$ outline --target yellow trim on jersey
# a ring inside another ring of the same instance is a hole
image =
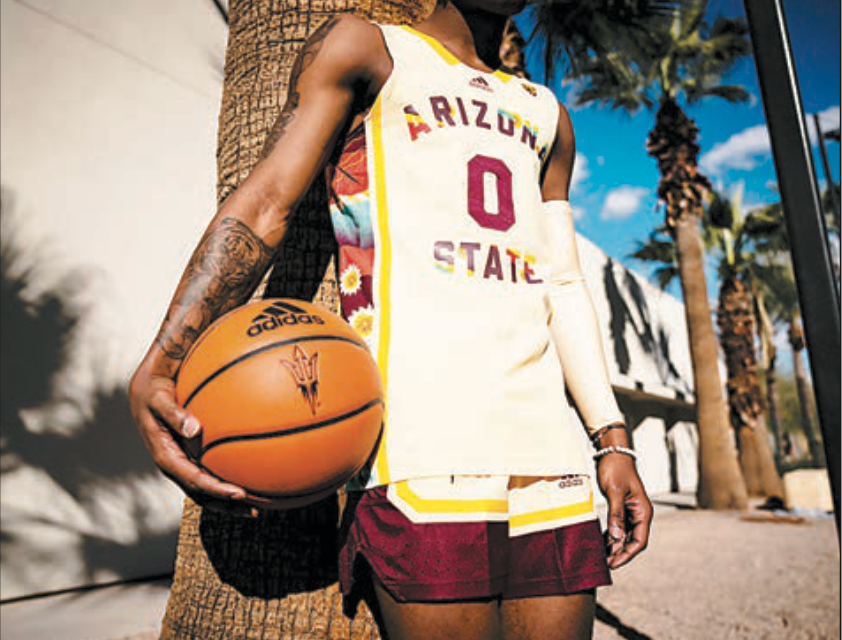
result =
[[[587,514],[594,511],[592,495],[588,500],[560,507],[542,510],[529,513],[517,514],[510,516],[509,521],[511,527],[520,527],[544,523]]]
[[[456,65],[463,63],[447,49],[437,40],[431,36],[418,31],[407,25],[402,25],[401,28],[421,39],[437,52],[440,57],[450,65]]]
[[[370,112],[370,126],[374,168],[374,182],[378,235],[378,244],[376,255],[379,259],[377,266],[378,298],[377,303],[379,310],[377,359],[381,377],[384,397],[388,397],[388,366],[390,335],[390,294],[391,242],[388,225],[388,206],[386,193],[384,153],[382,134],[382,93],[374,103]],[[388,431],[388,402],[383,417],[384,427],[377,453],[375,466],[378,483],[389,483],[389,468],[386,456],[386,443]]]
[[[508,499],[433,499],[423,498],[413,491],[407,481],[394,483],[396,494],[418,513],[508,513]]]
[[[514,76],[498,69],[493,71],[492,74],[499,79],[505,83],[508,83]]]
[[[402,29],[418,37],[428,44],[444,61],[451,65],[461,65],[471,68],[454,55],[436,39],[428,35],[418,31],[407,25],[401,25]],[[509,82],[514,76],[499,70],[489,72],[503,82]],[[490,73],[477,69],[473,69],[480,73]]]

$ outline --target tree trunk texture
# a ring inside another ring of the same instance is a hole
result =
[[[811,399],[811,387],[803,360],[803,352],[806,347],[803,330],[797,318],[790,323],[788,331],[788,338],[792,350],[793,364],[793,369],[796,385],[796,389],[799,402],[802,429],[807,439],[812,465],[817,468],[826,466],[823,447],[816,435],[814,418]]]
[[[378,629],[364,603],[353,622],[344,615],[337,585],[338,497],[334,497],[309,507],[285,512],[265,512],[253,520],[202,510],[187,498],[181,522],[174,579],[161,630],[162,639],[229,640],[363,640],[379,638]],[[232,0],[229,9],[229,30],[218,138],[218,199],[220,203],[237,188],[259,159],[265,139],[286,98],[288,77],[296,55],[310,33],[333,13],[351,12],[382,23],[409,23],[421,19],[433,9],[436,0]],[[312,299],[336,311],[338,298],[332,260],[335,249],[323,182],[318,180],[295,214],[275,266],[257,294]]]
[[[699,482],[696,499],[702,508],[721,509],[744,509],[747,505],[747,495],[744,481],[741,475],[732,431],[729,424],[719,369],[718,345],[713,323],[704,272],[703,248],[699,228],[704,194],[712,185],[698,169],[698,128],[673,99],[665,98],[656,113],[656,122],[647,139],[647,152],[657,160],[661,177],[658,188],[659,199],[664,202],[666,223],[675,241],[679,273],[689,337],[696,400],[699,441]]]
[[[748,495],[756,497],[784,497],[783,484],[777,472],[768,440],[764,417],[764,409],[754,342],[755,333],[754,326],[753,300],[748,288],[733,274],[724,278],[720,288],[717,318],[720,340],[725,358],[731,424],[736,433],[740,464]]]
[[[781,439],[782,435],[780,425],[779,411],[780,403],[780,394],[777,381],[776,363],[777,357],[773,356],[769,361],[764,371],[766,389],[767,411],[770,431],[773,435],[775,441],[775,445],[773,451],[776,467],[780,474],[783,470],[783,458],[781,450]]]
[[[697,499],[700,507],[714,509],[745,509],[747,505],[747,493],[738,462],[733,433],[730,428],[720,375],[717,339],[713,324],[704,273],[703,252],[698,217],[690,214],[678,220],[673,228],[677,252],[680,282],[683,296],[690,346],[697,411],[697,425],[699,436],[699,481]]]
[[[780,419],[779,418],[780,396],[777,384],[776,366],[777,362],[777,348],[774,341],[774,329],[773,324],[768,314],[763,297],[755,294],[754,299],[756,320],[759,327],[758,333],[760,342],[760,359],[765,381],[765,394],[767,407],[768,425],[774,439],[773,456],[778,474],[782,473],[783,465]]]

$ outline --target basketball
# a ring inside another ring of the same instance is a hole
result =
[[[176,396],[178,403],[196,416],[203,426],[199,436],[190,443],[189,452],[200,466],[224,481],[237,484],[256,497],[251,502],[265,508],[285,509],[303,506],[329,496],[360,471],[373,452],[382,428],[383,396],[378,367],[361,337],[341,318],[312,303],[288,299],[266,299],[241,306],[218,319],[199,338],[187,354],[176,379]]]

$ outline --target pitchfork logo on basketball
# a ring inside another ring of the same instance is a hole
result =
[[[293,351],[293,361],[287,360],[281,360],[281,362],[292,375],[305,401],[309,404],[312,414],[315,415],[318,401],[318,352],[310,358],[307,354],[300,346],[296,345]]]

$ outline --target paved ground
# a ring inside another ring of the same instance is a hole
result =
[[[595,640],[709,640],[764,639],[797,640],[840,639],[840,558],[834,522],[828,516],[812,515],[795,524],[792,517],[777,522],[747,521],[744,516],[767,518],[767,512],[735,513],[714,513],[663,506],[656,509],[656,525],[649,550],[631,565],[615,573],[615,585],[600,592]],[[153,640],[166,602],[167,581],[114,587],[2,605],[2,640]]]
[[[781,522],[754,522],[743,520],[744,514],[685,511],[668,511],[657,517],[650,548],[629,566],[615,573],[615,585],[601,591],[595,639],[678,640],[772,639],[776,640],[840,639],[840,558],[834,522],[831,518],[807,518],[801,525],[786,519]],[[754,512],[750,515],[764,517],[766,512]]]

